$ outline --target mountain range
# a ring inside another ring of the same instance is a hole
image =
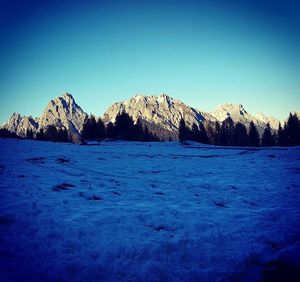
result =
[[[221,122],[228,117],[232,118],[234,122],[240,122],[244,124],[248,127],[251,121],[255,123],[261,135],[267,123],[270,123],[271,128],[276,131],[280,121],[273,117],[268,117],[263,114],[253,115],[247,112],[242,105],[238,105],[227,103],[219,106],[212,112],[205,112],[189,106],[180,101],[165,94],[151,96],[136,95],[128,100],[112,104],[105,112],[102,118],[105,123],[114,122],[117,115],[125,110],[135,121],[139,120],[148,127],[149,131],[153,132],[162,140],[176,140],[177,137],[180,119],[183,118],[189,128],[194,123],[198,125],[202,121],[206,127],[213,125],[216,121]],[[22,137],[26,137],[26,133],[29,129],[34,133],[41,129],[53,124],[58,128],[66,128],[73,142],[79,142],[82,128],[84,122],[88,116],[76,102],[73,96],[69,93],[66,93],[50,101],[39,118],[35,118],[28,116],[23,116],[18,113],[13,113],[9,120],[2,125],[2,127]]]

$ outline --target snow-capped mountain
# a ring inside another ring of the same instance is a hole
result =
[[[297,115],[296,116],[300,119],[300,111],[295,111],[292,113]]]
[[[225,104],[217,106],[215,110],[212,113],[211,111],[211,115],[215,117],[218,121],[222,121],[226,119],[227,117],[231,117],[234,121],[245,121],[254,117],[248,114],[246,110],[244,109],[242,105],[236,105],[229,103],[225,103]]]
[[[156,134],[161,140],[177,139],[179,124],[181,117],[185,120],[187,126],[191,127],[193,123],[198,124],[202,122],[213,125],[215,121],[221,122],[228,117],[232,118],[234,122],[240,122],[244,124],[248,127],[251,121],[255,123],[261,135],[268,122],[273,130],[277,130],[279,124],[278,120],[272,117],[268,117],[263,114],[253,115],[247,112],[242,105],[236,105],[228,103],[219,106],[211,113],[205,112],[189,106],[180,101],[164,94],[158,96],[152,95],[147,96],[137,95],[128,100],[112,104],[103,115],[103,119],[105,123],[114,122],[117,115],[124,111],[130,115],[134,121],[140,119],[142,123],[146,124],[151,132]],[[41,129],[53,124],[58,128],[64,128],[68,130],[70,136],[76,143],[80,138],[80,134],[84,121],[88,116],[75,101],[70,93],[65,93],[62,97],[57,97],[49,102],[40,118],[35,119],[30,116],[22,116],[15,112],[11,117],[2,127],[16,133],[20,136],[24,137],[29,129],[34,133]]]
[[[42,115],[39,120],[39,128],[44,128],[50,125],[54,125],[58,128],[66,128],[73,138],[79,135],[82,128],[84,122],[87,117],[87,115],[75,101],[73,97],[70,93],[66,93],[61,97],[57,97],[49,102]]]
[[[15,133],[19,136],[24,137],[26,137],[26,132],[30,130],[35,133],[38,128],[38,119],[34,119],[33,117],[29,116],[22,116],[18,113],[13,113],[12,115],[7,122],[3,124],[2,128],[4,128],[10,131]]]
[[[34,133],[43,128],[45,128],[49,125],[54,125],[58,128],[64,128],[68,130],[69,135],[75,143],[80,137],[80,132],[87,115],[75,101],[70,93],[64,93],[62,97],[57,97],[49,102],[40,118],[33,119],[31,116],[22,116],[18,113],[14,113],[10,118],[2,127],[12,132],[14,132],[21,137],[25,137],[27,132],[30,130]]]
[[[173,98],[165,94],[162,94],[158,96],[153,95],[147,96],[137,95],[130,99],[125,101],[115,103],[111,106],[108,109],[104,114],[104,121],[108,122],[109,121],[114,122],[117,115],[124,111],[130,115],[135,122],[138,118],[149,126],[152,131],[155,131],[155,127],[163,130],[165,134],[168,132],[171,138],[178,131],[180,119],[183,118],[188,126],[191,127],[193,123],[197,124],[201,121],[206,120],[206,114],[189,106],[188,106],[179,100]]]
[[[221,122],[227,118],[227,117],[231,117],[234,122],[240,122],[247,126],[249,126],[250,122],[253,121],[257,127],[259,132],[262,133],[267,123],[270,123],[271,128],[277,131],[279,123],[279,120],[276,119],[272,117],[268,117],[263,114],[259,114],[255,115],[255,116],[247,112],[241,104],[238,105],[229,103],[224,103],[226,104],[220,105],[210,114],[217,120]]]
[[[248,127],[252,120],[256,125],[261,135],[268,122],[274,130],[277,130],[279,124],[278,120],[272,117],[267,117],[262,114],[255,116],[247,112],[242,105],[236,105],[228,103],[218,106],[213,112],[209,113],[195,109],[186,105],[181,101],[168,96],[165,93],[158,96],[153,95],[147,96],[138,95],[126,101],[114,103],[104,114],[104,120],[114,122],[117,115],[123,111],[127,112],[133,119],[135,121],[139,118],[151,127],[154,125],[165,130],[171,134],[170,137],[177,136],[180,119],[183,118],[188,126],[191,127],[193,123],[198,124],[203,121],[212,123],[216,121],[222,122],[224,120],[228,117],[232,118],[234,122],[240,122],[244,124]]]
[[[272,129],[277,130],[279,126],[280,121],[277,119],[271,116],[269,117],[265,116],[263,113],[259,113],[255,115],[256,118],[261,121],[265,124],[269,123],[271,128],[274,128]]]

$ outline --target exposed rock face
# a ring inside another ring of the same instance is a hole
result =
[[[261,114],[254,116],[247,112],[242,105],[236,105],[229,103],[225,103],[224,105],[220,105],[210,114],[214,117],[220,122],[227,118],[227,117],[231,117],[234,122],[239,122],[243,123],[247,127],[249,126],[251,121],[253,121],[257,128],[260,134],[262,134],[265,128],[267,123],[270,123],[270,125],[273,130],[277,130],[278,129],[279,121],[276,119],[272,117],[266,117],[265,115]]]
[[[269,117],[266,116],[262,113],[258,113],[260,114],[255,115],[256,118],[261,121],[265,124],[269,123],[271,128],[275,130],[277,130],[279,126],[280,121],[277,119],[271,116]]]
[[[140,119],[143,124],[147,125],[150,131],[158,136],[161,140],[177,139],[180,119],[183,118],[189,128],[194,123],[198,125],[201,121],[208,129],[213,127],[215,121],[221,122],[228,117],[232,118],[234,122],[240,122],[244,124],[248,127],[251,121],[255,123],[261,135],[268,122],[273,130],[278,130],[279,121],[272,117],[267,117],[261,114],[254,116],[247,112],[242,105],[236,105],[228,103],[217,107],[212,113],[203,112],[188,106],[176,99],[171,98],[165,94],[157,96],[153,95],[149,96],[138,95],[126,101],[114,103],[104,114],[104,122],[114,122],[117,115],[125,110],[134,120]],[[76,103],[71,94],[65,93],[62,97],[57,97],[49,102],[41,117],[36,119],[30,117],[22,116],[15,112],[8,121],[2,126],[12,132],[22,137],[26,137],[26,133],[29,129],[34,133],[41,128],[45,128],[49,125],[54,125],[58,128],[65,128],[74,142],[80,141],[80,134],[84,122],[88,115]],[[300,116],[299,112],[296,113]]]
[[[297,115],[296,116],[300,119],[300,111],[295,111],[292,113]]]
[[[248,114],[246,110],[244,109],[242,105],[236,105],[229,103],[225,103],[224,105],[220,105],[210,114],[213,116],[219,121],[224,121],[227,117],[231,117],[235,122],[241,121],[239,122],[244,122],[250,120],[250,122],[254,118],[252,115]]]
[[[22,116],[18,113],[13,113],[9,120],[1,127],[15,133],[19,136],[24,137],[26,137],[26,133],[31,130],[34,134],[38,128],[38,121],[30,116]]]
[[[80,106],[77,105],[74,99],[70,93],[66,93],[61,97],[57,97],[49,102],[42,115],[39,120],[39,128],[44,128],[50,125],[54,125],[58,128],[63,128],[67,129],[72,138],[78,138],[84,122],[88,115],[82,110]]]
[[[41,129],[45,128],[49,125],[54,125],[58,128],[65,128],[68,132],[69,136],[74,142],[78,142],[80,139],[80,132],[87,115],[76,103],[74,99],[71,94],[65,93],[62,97],[58,97],[50,101],[44,111],[40,118],[34,119],[31,117],[22,116],[18,113],[14,113],[11,117],[2,127],[7,129],[12,132],[14,132],[18,135],[22,137],[26,137],[26,132],[30,129],[34,133]]]
[[[203,121],[205,125],[212,125],[216,121],[222,122],[224,120],[228,117],[232,118],[234,122],[240,122],[245,124],[247,128],[252,120],[257,127],[260,134],[262,134],[268,122],[274,130],[278,130],[279,121],[272,117],[267,117],[261,114],[257,116],[254,116],[247,112],[242,105],[236,105],[229,103],[218,106],[213,112],[209,113],[203,112],[188,106],[180,101],[170,97],[165,94],[161,94],[160,96],[144,96],[138,95],[126,101],[114,103],[104,114],[104,119],[106,122],[110,121],[114,122],[117,115],[123,111],[127,112],[133,119],[135,121],[139,118],[147,125],[152,132],[157,133],[165,140],[169,138],[173,139],[177,139],[177,135],[180,119],[183,118],[188,126],[191,127],[193,123],[198,124]],[[160,128],[160,133],[156,130]]]
[[[152,96],[144,96],[138,95],[126,101],[114,103],[104,114],[104,121],[107,122],[109,121],[114,122],[117,115],[125,110],[134,120],[140,119],[145,122],[152,123],[152,127],[158,126],[172,135],[178,131],[180,119],[183,118],[187,125],[191,127],[193,123],[197,124],[201,121],[205,120],[205,118],[201,112],[193,108],[186,105],[180,101],[170,97],[165,94],[162,94],[158,96],[150,95]]]

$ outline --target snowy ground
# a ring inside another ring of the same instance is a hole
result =
[[[300,264],[300,148],[248,149],[228,149],[191,146],[183,148],[176,142],[150,143],[103,142],[98,146],[83,146],[32,141],[0,139],[0,281],[259,281],[262,269],[271,261],[281,261],[291,266],[290,275],[298,275],[294,267]]]

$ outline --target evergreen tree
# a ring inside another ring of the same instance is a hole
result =
[[[201,139],[200,136],[200,132],[198,126],[194,123],[193,123],[191,131],[191,134],[190,139],[193,141],[197,142],[201,142],[200,139]]]
[[[268,123],[265,129],[263,134],[261,143],[263,147],[264,146],[266,147],[269,146],[275,146],[275,141],[271,131],[270,124]]]
[[[31,129],[27,129],[26,132],[26,139],[34,139],[34,137],[33,133]]]
[[[45,140],[49,141],[53,141],[57,142],[58,140],[58,133],[57,128],[53,125],[48,125],[45,131]]]
[[[101,119],[102,118],[98,118],[98,119],[96,123],[96,135],[95,133],[96,137],[95,135],[96,138],[94,139],[101,140],[105,138],[105,128],[104,124]]]
[[[92,140],[103,139],[99,137],[104,135],[102,130],[104,127],[104,124],[102,129],[101,126],[102,128],[102,121],[99,121],[99,123],[97,123],[94,115],[90,115],[85,121],[83,125],[82,132],[81,130],[82,138],[85,140]],[[98,127],[99,125],[99,129]]]
[[[215,144],[215,139],[214,141],[215,136],[214,134],[214,130],[211,125],[211,123],[207,123],[206,126],[206,131],[208,138],[209,144]]]
[[[222,123],[220,131],[220,139],[219,141],[221,146],[231,146],[233,141],[234,123],[231,117],[227,117]]]
[[[91,115],[90,118],[89,127],[90,125],[89,131],[90,129],[90,139],[95,140],[96,140],[98,136],[97,135],[97,124],[96,119],[94,115]]]
[[[210,143],[208,137],[204,126],[202,122],[200,122],[199,125],[199,142],[204,144],[208,144]]]
[[[221,131],[220,124],[218,121],[215,123],[214,138],[214,144],[216,145],[220,145],[220,133]]]
[[[110,139],[116,138],[115,130],[114,125],[112,122],[109,122],[106,127],[106,137],[108,138],[112,138]]]
[[[284,130],[287,137],[287,145],[289,146],[293,146],[300,145],[300,123],[298,118],[296,114],[292,114],[290,113],[289,117],[285,126]]]
[[[260,143],[260,141],[259,134],[255,125],[253,121],[250,122],[249,133],[249,146],[252,147],[258,147]]]
[[[133,135],[131,139],[137,141],[144,141],[145,137],[144,134],[144,130],[141,122],[139,118],[134,125]]]
[[[186,126],[185,122],[183,118],[181,118],[179,125],[179,136],[178,134],[179,140],[182,144],[183,143],[187,140],[189,131]]]
[[[3,138],[21,138],[16,134],[17,133],[11,132],[5,128],[0,128],[0,137]]]
[[[154,138],[153,137],[149,132],[147,125],[145,125],[144,128],[143,137],[143,141],[154,141]]]
[[[81,130],[82,137],[84,140],[88,140],[91,139],[90,121],[90,120],[88,117],[84,122],[83,124],[82,131]]]
[[[279,123],[279,125],[277,135],[277,145],[280,146],[286,146],[286,137],[285,132],[282,128],[281,123]]]
[[[235,125],[235,126],[233,134],[233,145],[236,146],[248,146],[248,134],[245,125],[239,122]]]
[[[70,141],[67,130],[64,128],[57,129],[54,125],[49,125],[44,129],[41,128],[36,134],[36,140],[43,141],[64,142],[70,142]]]
[[[44,141],[45,140],[45,136],[44,131],[41,127],[38,132],[36,134],[36,140],[40,141]]]
[[[134,135],[134,123],[131,117],[130,117],[125,111],[120,114],[117,115],[114,127],[115,127],[115,131],[117,139],[124,140],[133,140],[135,136]]]
[[[70,141],[67,130],[64,128],[62,128],[58,130],[57,135],[57,141],[60,142],[70,142]]]

